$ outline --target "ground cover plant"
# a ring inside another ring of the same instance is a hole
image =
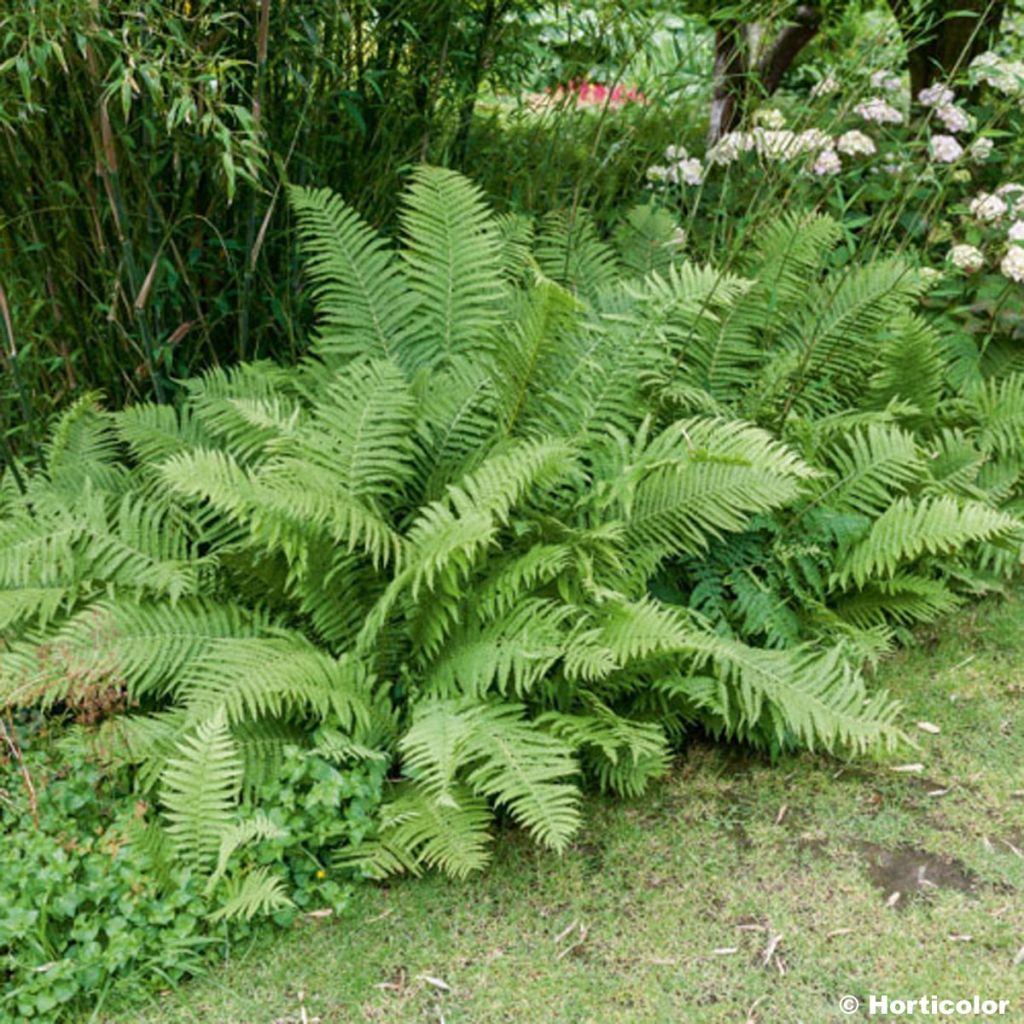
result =
[[[304,912],[335,913],[345,909],[353,889],[349,880],[329,875],[318,855],[341,836],[356,837],[370,825],[380,800],[382,768],[377,762],[353,769],[316,750],[284,749],[274,777],[259,788],[260,817],[251,816],[239,830],[223,837],[217,872],[205,878],[188,863],[170,858],[147,837],[143,821],[148,807],[121,771],[98,764],[91,750],[83,749],[76,735],[56,728],[40,716],[22,716],[21,721],[3,723],[0,763],[0,827],[3,833],[2,912],[0,916],[0,1020],[66,1020],[85,1008],[95,1012],[114,999],[136,996],[154,984],[176,984],[252,938],[252,926],[233,912],[243,894],[222,880],[247,830],[258,829],[263,840],[256,872],[275,871],[275,878],[286,879],[291,896],[286,905],[269,891],[264,907],[279,925],[288,925]],[[100,689],[80,692],[80,716],[110,711]]]

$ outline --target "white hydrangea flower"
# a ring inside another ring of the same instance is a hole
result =
[[[811,128],[798,133],[795,139],[796,148],[799,153],[813,153],[825,148],[831,148],[834,144],[832,137],[828,133],[816,128]]]
[[[1004,200],[1007,204],[1008,212],[1014,216],[1018,213],[1024,213],[1024,186],[1014,183],[1006,183],[996,189],[995,194]]]
[[[949,254],[949,260],[956,267],[968,273],[977,273],[984,265],[984,256],[977,247],[966,244],[959,244],[952,247]]]
[[[864,120],[875,123],[882,124],[888,123],[900,125],[903,121],[903,116],[900,111],[890,105],[887,101],[880,97],[874,97],[857,105],[854,109]]]
[[[1024,63],[1017,61],[1006,61],[990,50],[975,57],[969,67],[974,81],[981,82],[1007,95],[1015,95],[1021,92],[1024,85]]]
[[[810,98],[815,99],[834,94],[840,90],[840,84],[834,77],[828,75],[819,81],[810,89]]]
[[[1002,58],[994,52],[989,50],[982,53],[973,58],[968,67],[972,70],[983,69],[998,66],[1002,63]]]
[[[678,165],[678,170],[679,176],[682,182],[688,185],[700,185],[703,180],[703,167],[700,160],[696,158],[682,160]]]
[[[795,133],[790,130],[772,130],[761,128],[755,128],[752,133],[756,150],[760,156],[776,159],[787,159],[797,155],[801,150],[799,141]]]
[[[872,88],[879,89],[892,92],[900,89],[902,83],[900,78],[891,74],[888,70],[883,69],[873,72],[870,78]]]
[[[935,108],[935,115],[951,133],[955,133],[969,130],[971,122],[965,111],[951,104],[945,104]]]
[[[955,98],[953,90],[941,83],[937,83],[929,87],[921,90],[918,92],[918,100],[922,105],[937,107],[951,105]]]
[[[1013,244],[1007,251],[1000,264],[1000,270],[1004,276],[1018,283],[1024,282],[1024,248]]]
[[[933,135],[929,143],[929,148],[932,159],[939,163],[953,163],[963,155],[963,149],[959,143],[952,135]]]
[[[776,130],[784,128],[786,123],[786,119],[783,113],[779,110],[775,108],[763,108],[756,111],[753,116],[754,123],[769,129]]]
[[[825,149],[820,152],[815,161],[812,168],[813,173],[818,176],[829,176],[839,173],[842,169],[842,163],[837,153],[832,149]]]
[[[994,150],[994,144],[992,139],[987,137],[979,137],[973,141],[969,147],[969,152],[972,159],[976,162],[983,162],[987,160]]]
[[[1018,220],[1013,223],[1009,229],[1007,235],[1008,240],[1012,242],[1024,242],[1024,221]]]
[[[688,158],[688,153],[684,146],[678,145],[671,145],[666,148],[664,155],[666,159],[671,162],[677,162]]]
[[[998,87],[1003,77],[1002,68],[1003,61],[997,54],[991,51],[985,51],[974,58],[969,65],[969,70],[974,73],[973,78],[992,87]]]
[[[845,155],[873,155],[876,151],[876,146],[872,139],[864,133],[858,130],[850,130],[839,136],[836,142],[836,147],[839,152]]]
[[[919,274],[922,281],[927,288],[931,287],[944,277],[943,272],[939,269],[927,267],[919,268]]]
[[[980,193],[971,202],[969,206],[970,213],[979,220],[986,222],[998,221],[1008,211],[1008,204],[998,195],[986,193]]]
[[[728,132],[705,154],[710,163],[722,165],[729,164],[738,158],[741,153],[750,151],[754,146],[754,140],[751,133],[739,132]]]
[[[662,165],[651,165],[646,172],[646,177],[653,182],[665,181],[668,177],[670,173],[670,168]]]

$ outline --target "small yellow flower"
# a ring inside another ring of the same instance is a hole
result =
[[[320,868],[316,873],[315,877],[320,880],[326,878],[326,871]]]

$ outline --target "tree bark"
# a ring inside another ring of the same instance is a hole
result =
[[[725,134],[734,129],[741,116],[746,85],[747,64],[743,36],[743,26],[737,22],[730,22],[716,29],[713,86],[708,138],[709,145],[713,145]]]
[[[932,0],[916,5],[909,0],[888,0],[901,30],[906,48],[912,96],[916,97],[920,91],[937,81],[947,81],[981,52],[989,48],[998,34],[1006,4],[1004,0]]]
[[[799,53],[814,37],[820,29],[822,17],[820,9],[809,6],[801,5],[796,10],[793,21],[782,28],[774,42],[765,53],[759,63],[760,84],[766,95],[772,95],[780,85],[783,76]]]
[[[740,123],[753,89],[763,97],[771,96],[778,88],[786,72],[800,52],[820,30],[822,13],[819,8],[808,5],[799,5],[790,21],[782,27],[774,39],[753,63],[751,55],[753,40],[743,24],[737,21],[724,22],[716,29],[712,100],[709,121],[708,144],[713,145]]]

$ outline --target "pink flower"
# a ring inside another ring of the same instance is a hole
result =
[[[575,95],[577,107],[598,106],[607,105],[614,108],[618,108],[628,103],[646,103],[646,98],[643,93],[632,86],[617,85],[611,88],[603,84],[583,81],[570,81],[565,90],[569,95]],[[556,92],[556,96],[563,93],[562,86]]]

